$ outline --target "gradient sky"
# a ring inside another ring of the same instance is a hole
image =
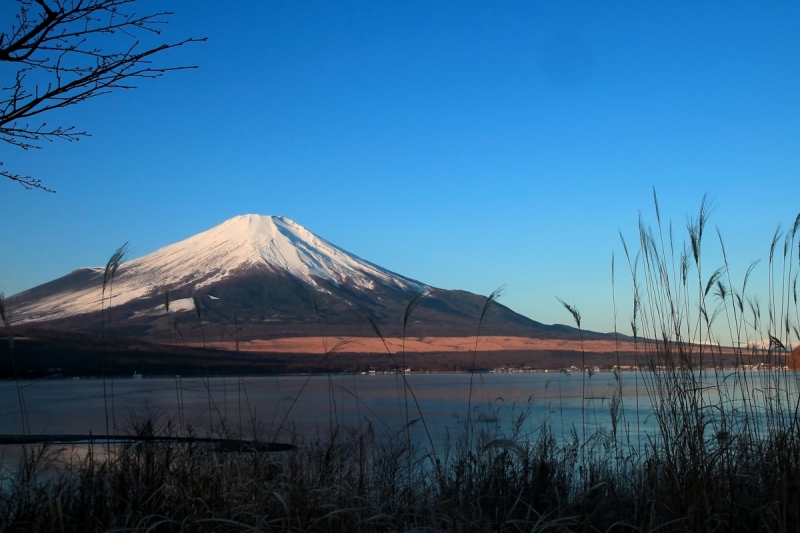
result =
[[[571,323],[556,295],[580,308],[586,328],[612,330],[611,253],[617,254],[619,320],[628,323],[630,292],[624,282],[619,231],[635,242],[639,212],[653,222],[652,189],[657,189],[663,217],[672,220],[682,240],[686,221],[707,192],[715,207],[711,223],[722,228],[737,280],[752,260],[765,257],[776,226],[792,224],[800,206],[800,4],[787,2],[279,2],[137,1],[137,11],[168,8],[175,11],[164,38],[208,37],[208,41],[163,55],[161,64],[195,64],[199,69],[179,72],[47,116],[47,123],[77,126],[93,135],[77,143],[53,142],[34,152],[0,145],[0,159],[8,170],[33,174],[58,191],[54,196],[0,181],[3,210],[0,261],[0,289],[11,295],[84,266],[104,265],[112,251],[127,240],[138,257],[245,213],[285,215],[329,241],[372,262],[437,287],[463,289],[483,294],[505,284],[504,304],[540,322]],[[768,270],[762,264],[753,276],[764,284]],[[709,253],[708,272],[719,266],[718,257]]]

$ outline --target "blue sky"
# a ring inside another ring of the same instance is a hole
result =
[[[377,264],[432,285],[486,294],[505,284],[503,303],[539,321],[566,323],[571,319],[554,297],[559,296],[581,309],[585,328],[607,331],[613,328],[610,271],[611,253],[621,262],[618,230],[635,241],[639,211],[653,221],[652,188],[658,191],[663,216],[674,221],[678,236],[706,193],[715,200],[711,223],[723,229],[737,280],[752,260],[766,257],[775,226],[791,224],[800,209],[800,6],[787,2],[672,2],[663,4],[632,2],[269,2],[154,1],[137,3],[137,11],[168,8],[176,13],[163,33],[167,40],[206,36],[209,40],[164,55],[162,64],[196,64],[199,69],[175,73],[47,116],[47,123],[73,125],[93,135],[76,143],[53,142],[34,152],[0,145],[0,159],[7,169],[34,174],[59,192],[51,195],[0,182],[3,210],[0,288],[10,295],[85,266],[104,264],[116,247],[129,240],[137,257],[202,231],[240,213],[283,214],[335,244]],[[629,292],[620,278],[620,323],[629,321]],[[762,266],[753,276],[763,284],[768,271]],[[710,253],[708,272],[720,264]]]

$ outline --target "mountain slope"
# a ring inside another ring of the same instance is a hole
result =
[[[474,335],[485,298],[465,291],[440,290],[382,268],[340,249],[287,218],[244,214],[197,235],[121,265],[112,283],[102,292],[104,268],[81,268],[65,276],[8,298],[15,324],[39,324],[51,328],[95,332],[101,330],[101,314],[113,332],[163,340],[175,334],[196,336],[199,323],[194,312],[193,292],[200,296],[204,328],[214,328],[214,338],[261,338],[285,335],[335,334],[373,335],[366,316],[371,316],[386,334],[397,334],[401,329],[406,304],[421,291],[433,292],[415,312],[408,326],[411,335]],[[565,326],[544,326],[495,303],[484,324],[495,333],[558,336],[576,333]],[[166,320],[165,292],[169,289],[171,321]]]

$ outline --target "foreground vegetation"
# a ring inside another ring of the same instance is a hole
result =
[[[411,451],[402,439],[379,440],[372,432],[335,432],[324,439],[302,442],[299,451],[276,454],[222,453],[198,446],[139,444],[110,459],[98,458],[94,451],[66,462],[48,460],[48,449],[27,457],[13,479],[5,484],[0,505],[0,529],[12,531],[535,531],[794,531],[800,523],[800,442],[795,423],[765,438],[707,439],[688,426],[673,444],[675,448],[648,446],[645,454],[627,453],[605,433],[582,443],[577,433],[564,443],[547,429],[531,442],[478,434],[470,444],[465,435],[438,455]],[[155,428],[147,421],[136,429],[149,435]]]
[[[797,265],[800,215],[785,236],[777,231],[770,247],[768,270],[770,279],[763,315],[760,301],[746,291],[753,264],[734,287],[721,238],[723,265],[707,277],[702,268],[702,246],[708,215],[706,202],[688,226],[688,243],[676,251],[671,227],[662,228],[657,202],[655,230],[640,223],[639,253],[625,253],[633,282],[632,326],[637,342],[637,382],[653,407],[650,413],[632,403],[620,377],[609,405],[611,426],[595,433],[587,430],[588,403],[579,424],[565,437],[546,425],[529,432],[524,410],[505,428],[478,426],[468,417],[459,435],[444,443],[415,444],[410,428],[417,418],[424,427],[424,413],[416,412],[414,391],[406,386],[406,410],[396,435],[380,436],[371,428],[332,428],[323,438],[294,437],[295,451],[267,454],[243,451],[225,452],[194,444],[138,444],[114,451],[96,447],[70,456],[53,449],[27,449],[15,473],[0,485],[0,529],[12,531],[593,531],[800,531],[800,399],[797,375],[786,367],[792,340],[798,341]],[[137,435],[174,435],[180,432],[169,419],[134,420],[129,431]],[[726,345],[736,348],[736,370],[719,369],[719,331],[727,331]],[[582,320],[576,307],[564,303],[579,328]],[[404,320],[423,299],[412,300]],[[386,351],[403,368],[402,355]],[[496,294],[487,299],[484,316]],[[222,436],[229,434],[223,425],[217,431]]]

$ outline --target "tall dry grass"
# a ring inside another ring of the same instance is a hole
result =
[[[731,530],[789,530],[800,526],[800,443],[798,431],[799,384],[797,373],[788,369],[789,347],[798,340],[795,254],[800,215],[785,234],[776,231],[769,249],[768,320],[763,320],[757,296],[748,293],[748,283],[756,265],[749,265],[739,286],[734,282],[720,229],[715,233],[724,263],[711,270],[704,265],[703,256],[711,207],[706,197],[686,226],[688,241],[677,246],[672,225],[663,225],[658,202],[654,192],[656,226],[651,228],[640,217],[637,255],[633,256],[622,239],[633,282],[633,329],[637,342],[641,381],[652,404],[657,430],[648,435],[639,450],[643,487],[651,494],[656,524],[679,520],[683,527],[694,531]],[[722,368],[721,355],[731,349],[735,355],[735,369]],[[783,238],[783,259],[774,253]],[[768,339],[767,343],[751,344],[753,340]],[[778,260],[782,268],[773,268]]]

